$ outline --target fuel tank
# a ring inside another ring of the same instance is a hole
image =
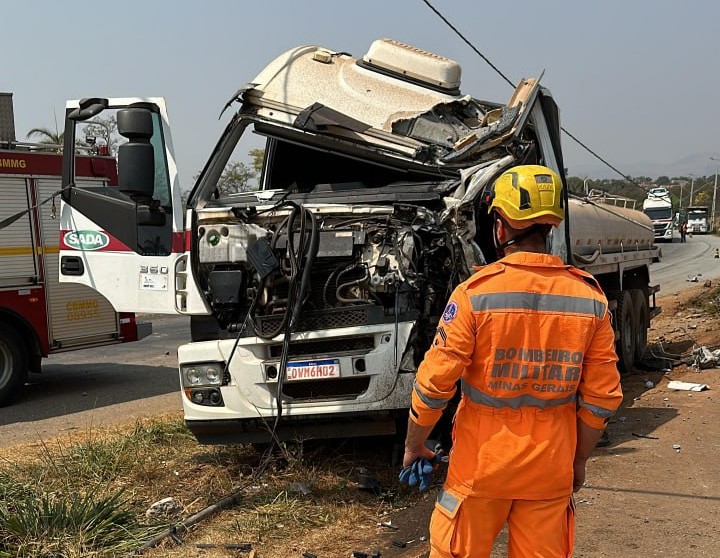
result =
[[[604,254],[628,251],[643,250],[651,248],[654,244],[654,233],[651,219],[640,211],[593,200],[570,198],[568,212],[570,223],[570,230],[571,250],[574,256],[587,257],[593,256],[597,251]]]

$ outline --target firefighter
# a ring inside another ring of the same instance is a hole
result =
[[[437,499],[430,524],[431,557],[488,557],[499,531],[507,522],[509,558],[551,558],[572,556],[574,532],[574,507],[572,494],[584,484],[586,463],[609,419],[623,401],[607,300],[594,277],[547,253],[548,234],[564,219],[562,180],[553,170],[542,166],[529,165],[510,168],[495,180],[488,202],[499,260],[482,268],[455,289],[441,317],[433,344],[418,369],[413,392],[400,481],[426,489],[437,455],[423,444],[454,393],[459,379],[462,396],[455,417],[447,477]]]

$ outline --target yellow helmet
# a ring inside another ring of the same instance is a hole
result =
[[[551,169],[541,165],[520,165],[506,171],[495,180],[493,188],[492,200],[488,211],[496,210],[507,220],[509,225],[516,229],[523,229],[535,224],[548,224],[556,226],[564,219],[564,213],[562,193],[563,184],[557,173]]]

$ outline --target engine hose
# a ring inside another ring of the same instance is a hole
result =
[[[361,303],[370,303],[370,301],[366,299],[356,298],[348,298],[344,297],[340,294],[342,290],[354,286],[358,286],[367,281],[370,277],[369,269],[363,266],[364,274],[362,278],[344,283],[339,285],[336,290],[336,297],[339,302],[348,304]],[[353,269],[360,266],[356,266],[348,269]]]
[[[298,323],[302,308],[309,298],[310,290],[310,277],[313,264],[319,248],[319,238],[320,236],[316,218],[312,211],[305,210],[310,219],[310,241],[306,251],[305,261],[304,261],[301,281],[299,287],[299,295],[293,311],[291,322],[294,326]]]
[[[290,307],[292,303],[292,293],[294,289],[294,284],[297,273],[297,269],[294,250],[293,231],[295,219],[298,213],[298,206],[293,204],[292,210],[277,230],[271,243],[271,247],[276,247],[278,235],[279,236],[283,226],[287,227],[288,241],[288,248],[291,265],[289,284],[288,305],[279,324],[270,332],[261,331],[256,325],[255,319],[253,321],[255,334],[260,338],[268,340],[273,339],[285,330],[290,317]],[[261,296],[261,290],[259,289],[256,297]],[[261,285],[264,290],[264,280]]]

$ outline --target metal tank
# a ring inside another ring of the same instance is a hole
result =
[[[640,211],[619,205],[611,205],[618,200],[612,198],[595,200],[587,198],[579,199],[570,197],[568,212],[570,223],[571,250],[574,256],[584,259],[591,258],[597,254],[605,254],[650,249],[654,244],[654,233],[652,223],[649,217]]]

